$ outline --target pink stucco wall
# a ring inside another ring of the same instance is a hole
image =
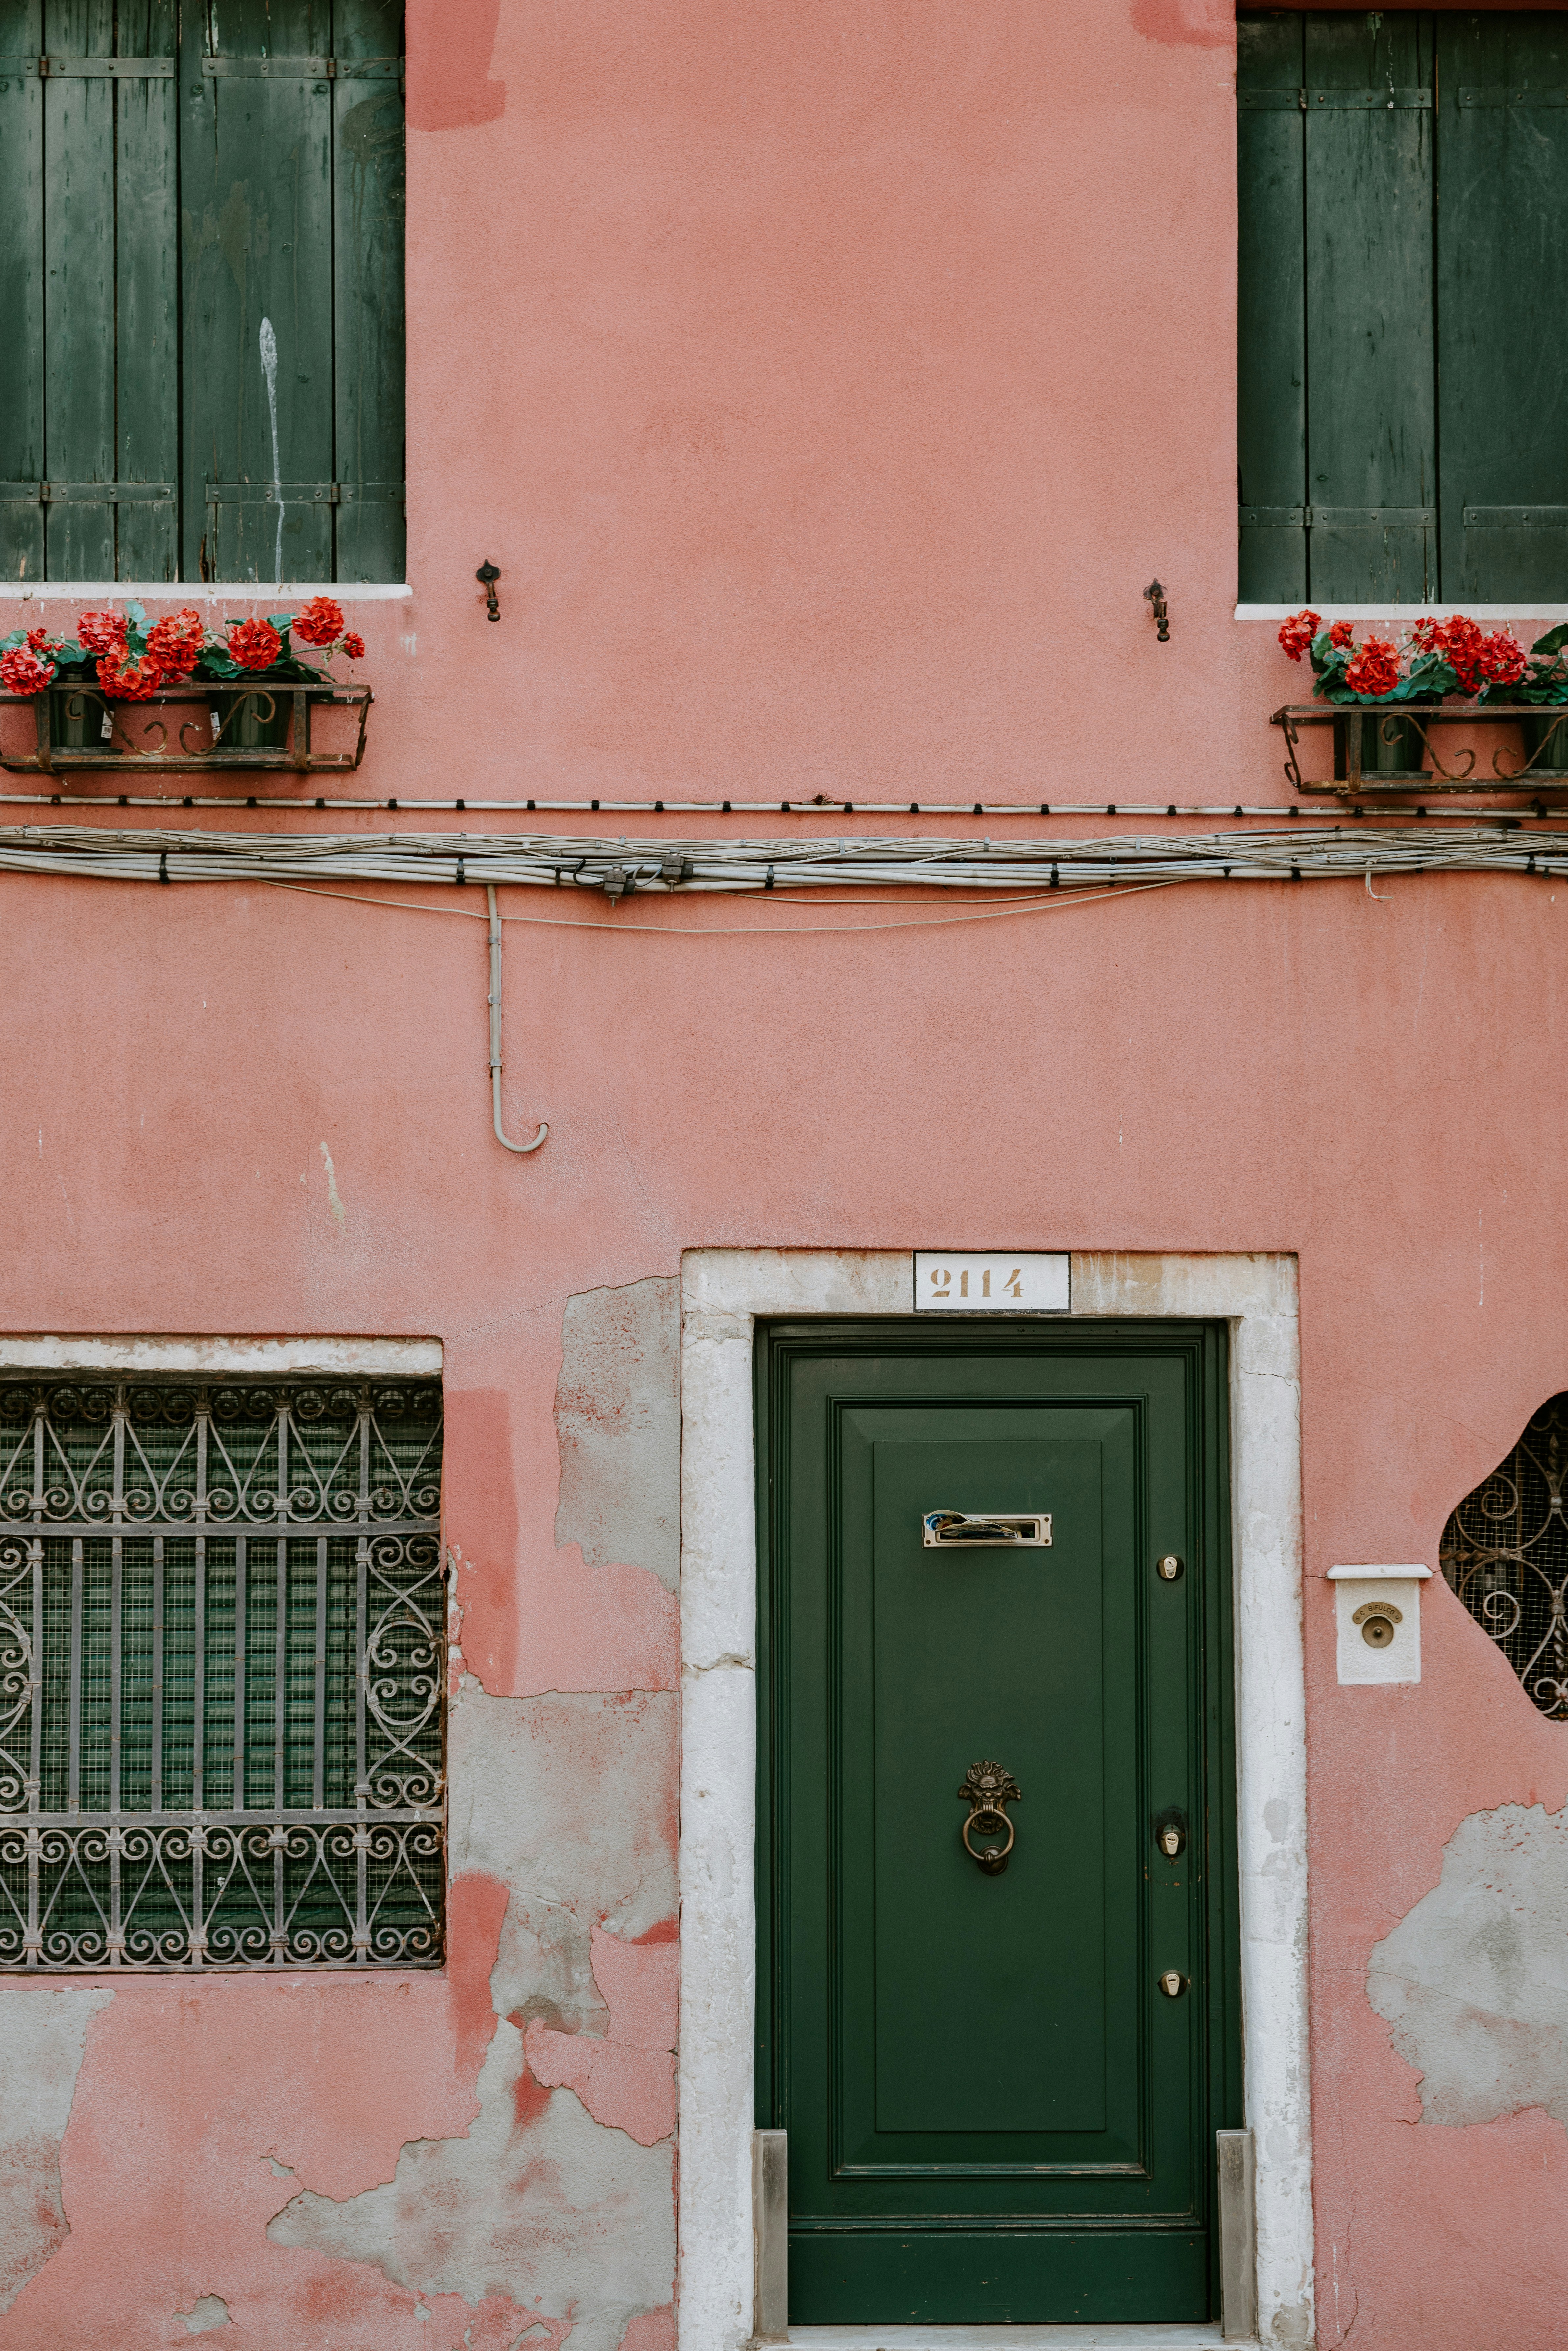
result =
[[[1427,1587],[1419,1687],[1340,1689],[1325,1568],[1340,1560],[1434,1560],[1445,1516],[1568,1375],[1563,884],[1429,875],[1378,884],[1207,886],[971,922],[952,903],[595,902],[507,893],[507,1040],[509,1126],[549,1117],[547,1149],[518,1162],[493,1143],[486,1083],[484,931],[463,893],[377,889],[381,905],[268,889],[5,880],[3,1325],[9,1331],[436,1333],[446,1348],[447,1510],[476,1754],[497,1771],[558,1768],[579,2008],[514,1998],[543,1928],[481,1837],[455,1888],[447,1973],[393,1981],[140,1981],[91,2003],[66,2127],[15,2160],[24,2221],[53,2243],[0,2320],[4,2351],[180,2343],[202,2298],[222,2298],[234,2351],[509,2351],[519,2339],[664,2351],[669,2293],[612,2277],[619,2235],[670,2226],[675,1602],[651,1567],[558,1543],[558,1391],[567,1299],[674,1274],[694,1245],[1296,1250],[1301,1288],[1319,2340],[1408,2351],[1560,2343],[1568,2144],[1539,2103],[1457,2128],[1422,2122],[1416,2074],[1365,1996],[1371,1948],[1438,1881],[1444,1846],[1469,1814],[1568,1798],[1568,1750],[1440,1581]],[[1301,690],[1265,625],[1235,622],[1233,26],[1217,1],[784,0],[767,7],[413,0],[409,15],[410,601],[355,607],[378,699],[360,790],[372,798],[829,799],[1286,806],[1268,709]],[[236,826],[371,831],[548,821],[238,809]],[[378,2239],[367,2196],[445,2165]],[[1172,642],[1156,646],[1141,590],[1156,572],[1171,595]],[[498,2183],[499,2217],[477,2228],[466,2147]],[[670,819],[571,817],[564,828],[669,833]],[[310,2242],[266,2231],[301,2195],[315,2202]],[[771,817],[766,829],[887,831],[862,818]],[[502,624],[486,625],[475,565],[501,565]],[[605,1803],[622,1809],[622,1844],[598,1847]],[[755,837],[740,814],[686,829]]]

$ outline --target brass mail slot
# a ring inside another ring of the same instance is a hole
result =
[[[971,1513],[938,1509],[923,1515],[924,1547],[976,1548],[1051,1547],[1051,1514]]]

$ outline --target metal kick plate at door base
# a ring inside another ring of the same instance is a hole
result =
[[[923,1514],[923,1547],[964,1548],[1051,1547],[1051,1514],[969,1513],[940,1508]]]

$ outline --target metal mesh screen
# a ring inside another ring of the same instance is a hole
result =
[[[438,1545],[442,1423],[439,1383],[74,1383],[0,1380],[0,1970],[435,1965],[443,1956],[444,1593]]]
[[[1568,1475],[1568,1394],[1552,1398],[1533,1416],[1511,1453],[1455,1509],[1445,1528],[1438,1559],[1446,1579],[1477,1621],[1508,1657],[1533,1704],[1552,1720],[1568,1720],[1568,1622],[1563,1610],[1568,1583],[1568,1526],[1563,1509],[1563,1486]]]

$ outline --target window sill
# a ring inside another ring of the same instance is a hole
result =
[[[1460,611],[1476,620],[1499,622],[1522,618],[1549,622],[1568,621],[1568,605],[1522,601],[1509,604],[1484,604],[1448,602],[1437,604],[1364,604],[1319,598],[1322,610],[1333,617],[1397,623],[1411,622],[1422,617],[1448,618]],[[1256,621],[1277,623],[1304,608],[1301,604],[1237,603],[1233,616],[1238,622]]]
[[[73,601],[84,605],[95,599],[123,601],[127,598],[212,606],[247,601],[273,605],[326,594],[343,606],[411,599],[413,590],[409,583],[291,583],[111,582],[0,581],[0,601]]]

